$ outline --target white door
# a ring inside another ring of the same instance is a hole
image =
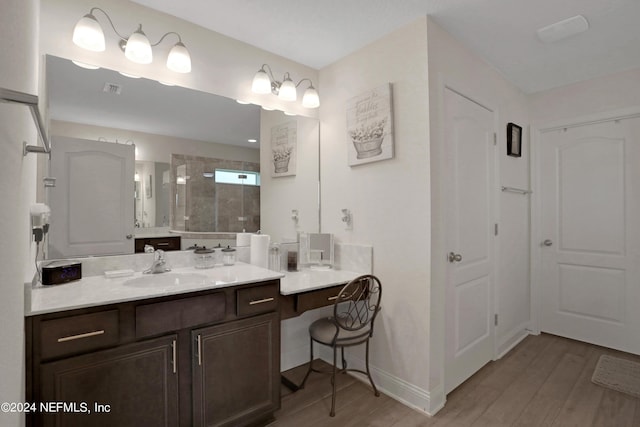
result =
[[[640,254],[640,118],[619,120],[543,132],[541,143],[542,257],[540,327],[543,331],[595,344],[640,354],[640,278],[638,271]]]
[[[494,124],[493,113],[486,108],[449,89],[445,89],[444,103],[445,111],[445,143],[447,151],[447,167],[450,171],[447,192],[447,239],[450,253],[446,254],[449,263],[448,280],[446,291],[445,339],[445,393],[450,392],[494,357],[494,306],[493,302],[494,274],[494,237],[493,233],[494,215]]]
[[[51,169],[50,175],[56,178],[56,186],[50,189],[48,196],[48,202],[51,208],[51,222],[49,234],[49,258],[64,258],[76,256],[91,255],[125,254],[134,252],[134,146],[60,137],[52,138]]]

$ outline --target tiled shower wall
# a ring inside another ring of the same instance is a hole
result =
[[[215,183],[214,177],[205,177],[203,173],[213,173],[218,169],[260,172],[260,167],[259,163],[248,162],[178,154],[172,154],[171,165],[171,192],[172,196],[171,211],[171,219],[172,229],[184,231],[197,232],[254,232],[260,229],[260,186]],[[184,184],[178,184],[176,179],[180,176],[185,177]]]

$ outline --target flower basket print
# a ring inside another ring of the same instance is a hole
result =
[[[346,107],[346,138],[349,165],[354,166],[393,158],[394,150],[394,145],[392,103],[392,86],[390,82],[371,89],[347,100]]]
[[[387,117],[349,131],[350,136],[357,152],[357,159],[361,159],[368,158],[380,155],[382,152],[381,146],[384,138],[385,125],[387,122]]]
[[[286,145],[273,149],[272,151],[275,173],[284,173],[288,172],[289,160],[290,162],[293,147]]]

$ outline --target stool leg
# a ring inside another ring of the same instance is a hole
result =
[[[346,372],[347,367],[347,363],[344,354],[344,347],[341,347],[341,353],[342,365],[342,369],[343,373]]]
[[[313,341],[310,337],[310,358],[308,370],[299,387],[300,389],[304,388],[306,381],[310,374],[312,370],[313,356]]]
[[[331,418],[335,416],[335,408],[336,386],[336,375],[337,353],[337,348],[335,345],[333,348],[333,362],[332,383],[333,387],[332,396],[332,404],[330,414]]]
[[[371,376],[369,366],[369,341],[367,338],[366,345],[366,369],[367,375],[374,391],[374,396],[379,396],[380,394],[375,385]]]

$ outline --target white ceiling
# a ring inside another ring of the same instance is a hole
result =
[[[640,1],[636,0],[261,0],[132,0],[137,3],[159,10],[314,68],[319,69],[420,17],[430,15],[447,31],[490,63],[509,80],[527,94],[631,68],[640,67]],[[588,31],[553,44],[544,44],[535,37],[537,29],[582,13],[591,26]]]

